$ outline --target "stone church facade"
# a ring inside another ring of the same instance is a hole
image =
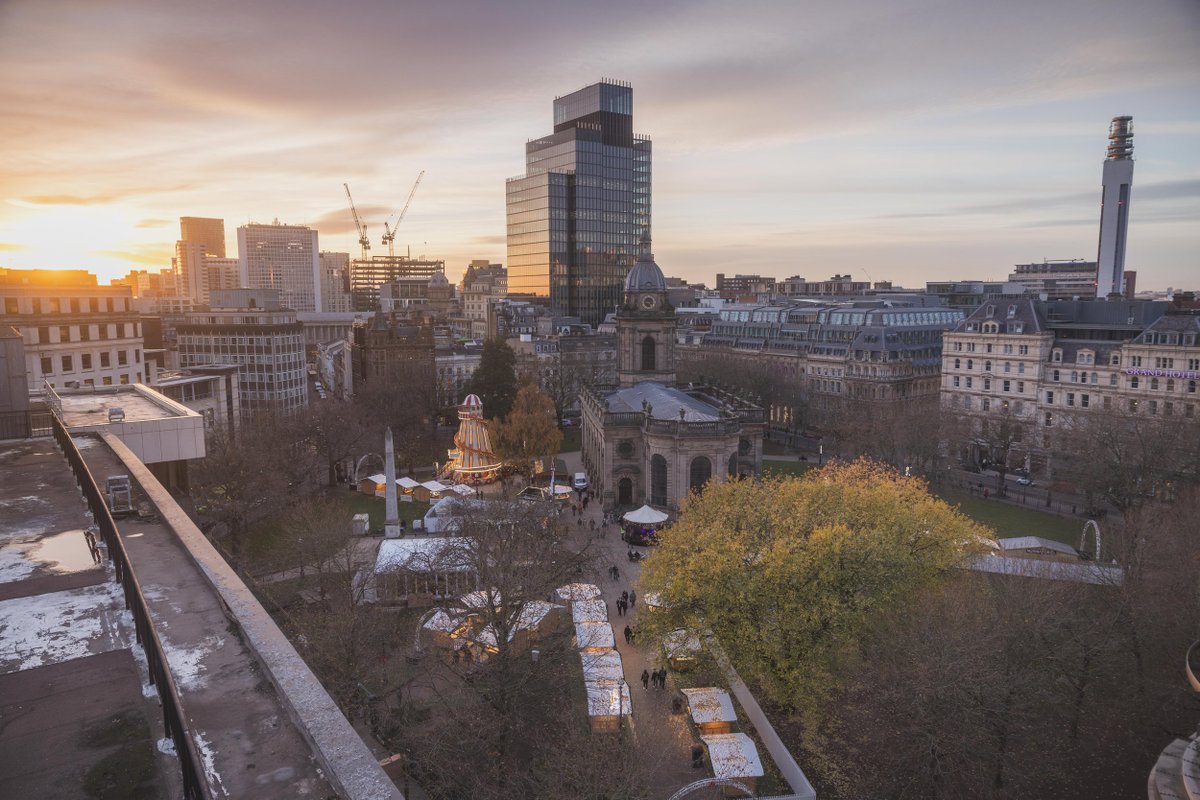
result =
[[[648,253],[643,253],[626,278],[623,303],[616,313],[618,386],[588,388],[581,395],[582,419],[582,459],[590,481],[606,509],[629,509],[646,504],[676,512],[687,494],[712,481],[723,482],[733,477],[761,475],[764,418],[762,409],[735,396],[705,387],[677,387],[675,367],[676,314],[669,302],[664,275]]]

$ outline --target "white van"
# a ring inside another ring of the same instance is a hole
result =
[[[573,484],[573,488],[579,492],[586,491],[588,487],[588,480],[585,472],[578,472],[574,474]]]

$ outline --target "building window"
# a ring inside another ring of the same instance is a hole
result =
[[[736,478],[738,474],[738,455],[736,451],[729,456],[727,467],[727,473],[730,478]]]
[[[1130,413],[1137,413],[1139,406],[1139,401],[1136,399],[1132,399],[1128,401],[1128,409]]]
[[[1060,370],[1052,370],[1052,380],[1055,382],[1060,382]]]
[[[655,341],[652,336],[646,336],[643,340],[641,345],[642,355],[642,371],[652,371],[656,370],[656,346]]]
[[[1139,389],[1140,380],[1138,376],[1132,376],[1130,379],[1130,388],[1135,389]]]
[[[990,411],[991,405],[989,398],[982,398],[982,410],[986,412]]]
[[[968,359],[966,363],[967,363],[967,369],[972,371],[973,367],[973,361],[972,359]]]
[[[1052,358],[1053,363],[1061,363],[1062,359],[1062,351],[1057,349],[1053,351]]]
[[[1007,361],[1004,364],[1004,372],[1006,373],[1010,373],[1011,371],[1011,363]]]
[[[960,386],[960,377],[958,376],[953,376],[953,387],[955,388],[959,388]]]
[[[1046,404],[1051,405],[1054,403],[1054,391],[1047,391],[1045,396],[1045,400]]]
[[[966,379],[966,388],[972,388],[973,382],[973,380],[971,376],[967,376]]]
[[[1114,373],[1109,375],[1109,385],[1115,388],[1118,384],[1118,377],[1116,373]]]
[[[990,373],[992,370],[992,362],[989,360],[985,362],[984,367],[984,371]]]
[[[1021,361],[1018,365],[1018,374],[1022,374],[1022,376],[1025,372],[1025,363]]]
[[[110,362],[111,360],[109,352],[100,352],[100,364],[101,368],[106,368],[110,367]]]
[[[650,501],[651,505],[667,506],[667,484],[668,476],[666,459],[661,454],[655,454],[651,459],[651,496]]]
[[[1152,377],[1150,383],[1150,390],[1159,390],[1159,381],[1157,377]]]
[[[102,385],[109,386],[113,385],[113,380],[111,376],[104,376],[102,379]]]
[[[1189,380],[1187,387],[1187,393],[1196,393],[1196,387],[1197,383],[1196,380]]]
[[[1104,396],[1102,402],[1102,408],[1106,410],[1110,410],[1112,406],[1111,400],[1111,396]]]
[[[53,373],[52,360],[49,356],[42,356],[40,359],[40,367],[43,375],[47,375]]]
[[[1150,400],[1148,406],[1148,410],[1151,415],[1156,415],[1158,411],[1158,400]]]
[[[121,366],[127,365],[128,361],[128,356],[126,350],[119,350],[117,353],[118,365]]]
[[[954,369],[957,369],[956,370],[961,368],[961,360],[957,358],[954,361]]]
[[[1075,393],[1066,393],[1066,406],[1075,406]]]
[[[1017,392],[1023,394],[1024,390],[1024,385],[1025,385],[1023,381],[1018,381],[1017,384]]]
[[[1011,391],[1011,382],[1008,380],[1004,380],[1002,387],[1004,392],[1008,392]]]
[[[73,357],[70,355],[62,355],[62,371],[65,373],[74,371]]]
[[[88,370],[92,368],[92,357],[90,353],[85,353],[80,355],[81,363],[81,370]]]
[[[1072,371],[1071,376],[1071,383],[1079,383],[1079,375],[1077,371]]]
[[[1175,383],[1173,379],[1168,379],[1166,383],[1166,392],[1173,392],[1175,389]]]
[[[1053,418],[1052,413],[1046,412],[1044,416],[1044,427],[1051,427],[1053,423]]]
[[[991,379],[985,378],[983,383],[983,387],[985,391],[991,391]]]
[[[1085,408],[1089,407],[1089,394],[1082,394],[1080,398],[1081,400],[1081,407]]]
[[[692,461],[690,466],[689,487],[691,491],[697,492],[701,491],[707,482],[711,479],[712,473],[712,467],[711,460],[705,456],[696,456]]]

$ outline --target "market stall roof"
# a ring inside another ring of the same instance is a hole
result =
[[[668,656],[672,658],[682,658],[700,652],[701,646],[699,636],[685,629],[681,628],[668,633],[663,639],[663,647]]]
[[[558,496],[569,495],[573,490],[571,487],[560,484],[554,484],[553,491],[554,495]]]
[[[667,514],[656,510],[648,505],[643,505],[642,507],[633,511],[627,513],[622,517],[625,521],[636,524],[649,525],[659,524],[669,519]]]
[[[473,541],[463,537],[433,537],[416,539],[385,539],[380,545],[375,568],[376,573],[399,569],[405,569],[420,572],[463,572],[472,570],[468,556]]]
[[[715,688],[694,688],[681,690],[686,697],[693,721],[698,725],[719,722],[735,722],[737,718],[729,694],[723,690]]]
[[[459,602],[465,607],[469,609],[481,609],[490,607],[494,603],[497,607],[502,606],[502,599],[498,589],[493,589],[489,590],[478,590],[464,595],[459,598]]]
[[[386,475],[382,474],[374,474],[368,477],[368,481],[369,480],[377,484],[386,484]]]
[[[761,777],[765,774],[754,742],[745,733],[729,733],[725,734],[701,735],[701,739],[707,748],[715,778]]]
[[[421,486],[433,493],[438,493],[448,490],[447,486],[435,480],[422,482]]]
[[[624,677],[621,656],[615,649],[598,652],[581,652],[580,654],[585,682],[606,681],[616,682]]]
[[[422,485],[410,477],[405,476],[397,479],[396,483],[403,489],[410,490]]]
[[[576,623],[595,623],[608,622],[608,610],[604,601],[600,599],[574,601],[572,605],[572,620]]]
[[[449,634],[454,632],[460,628],[463,622],[460,610],[455,609],[453,614],[439,608],[423,625],[424,630],[443,632]]]
[[[456,484],[450,487],[451,490],[461,496],[466,497],[474,497],[476,490],[464,484]]]
[[[574,625],[578,649],[611,649],[615,647],[616,642],[612,627],[608,622],[603,623],[581,623]]]
[[[586,600],[597,599],[601,597],[601,591],[596,585],[588,583],[571,583],[558,588],[555,592],[559,598],[566,601]]]
[[[532,600],[525,603],[517,617],[509,638],[520,630],[536,628],[545,618],[556,609],[562,608],[562,606],[539,600]]]
[[[585,681],[589,716],[632,716],[632,710],[631,697],[628,684],[609,681],[597,682]]]
[[[655,609],[663,609],[667,607],[667,605],[660,594],[655,592],[644,594],[644,603],[649,607]]]

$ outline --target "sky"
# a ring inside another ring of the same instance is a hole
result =
[[[378,255],[384,220],[395,217],[422,169],[426,173],[396,237],[397,250],[444,260],[454,281],[472,258],[506,261],[504,181],[524,172],[524,141],[552,132],[552,99],[606,77],[633,84],[635,131],[653,138],[653,249],[664,273],[712,285],[715,272],[824,279],[835,273],[920,288],[926,280],[1003,278],[1017,262],[1096,257],[1101,171],[1109,120],[1120,113],[1134,115],[1136,165],[1126,257],[1141,289],[1200,288],[1200,3],[1195,0],[1008,0],[1000,2],[909,0],[770,1],[647,0],[477,2],[392,0],[239,0],[235,2],[0,0],[0,267],[87,268],[106,282],[131,270],[169,268],[180,216],[222,217],[231,256],[238,224],[275,221],[316,226],[322,249],[359,253],[342,183],[348,183]]]

